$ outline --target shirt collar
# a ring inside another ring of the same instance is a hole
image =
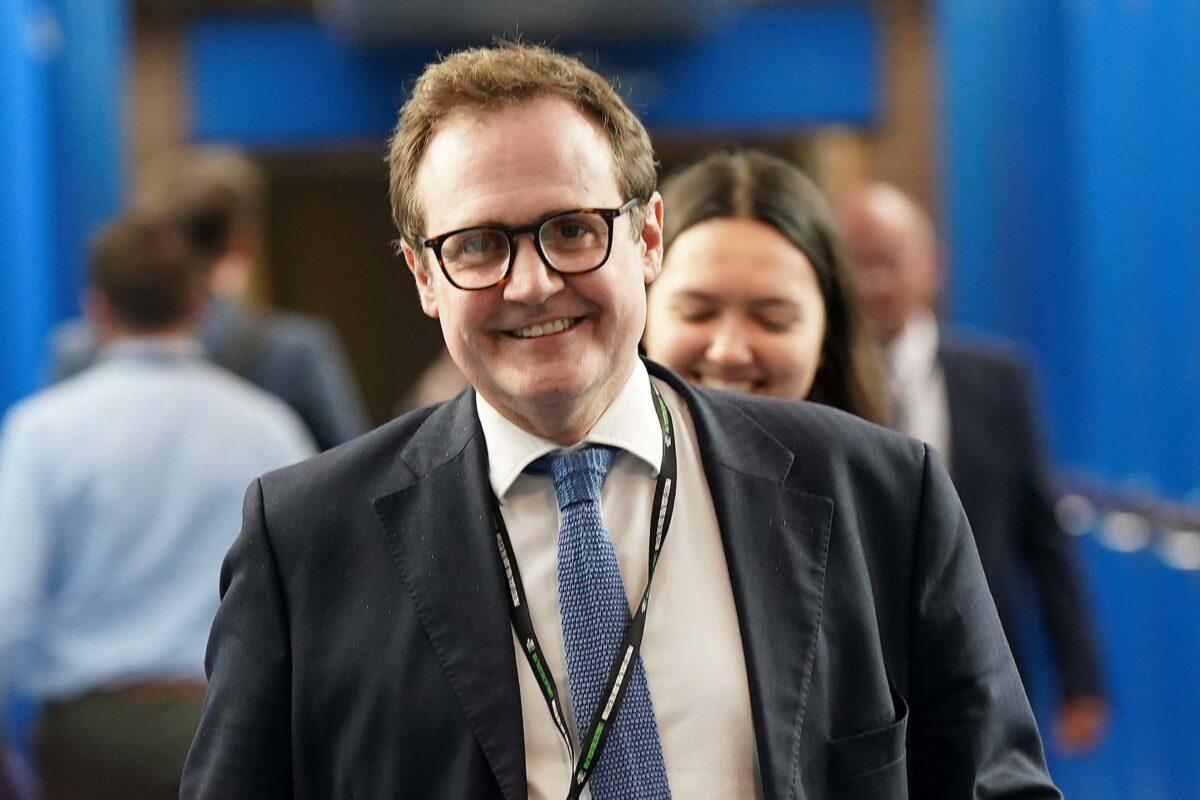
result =
[[[155,360],[198,359],[204,356],[203,348],[195,338],[190,336],[139,336],[123,337],[101,348],[99,357],[105,359],[151,359]]]
[[[489,460],[489,477],[493,492],[503,501],[512,485],[530,463],[549,453],[573,450],[588,444],[606,445],[631,453],[649,466],[656,476],[661,466],[662,452],[662,438],[650,391],[650,378],[644,365],[639,358],[623,388],[579,444],[566,448],[526,431],[504,417],[479,394],[475,392],[477,411],[484,434]]]
[[[924,312],[909,319],[901,332],[886,348],[885,357],[888,374],[894,379],[904,380],[916,378],[929,374],[935,368],[939,343],[939,333],[935,317],[929,312]]]

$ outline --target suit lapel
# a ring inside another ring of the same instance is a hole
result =
[[[795,763],[820,626],[825,574],[833,507],[832,499],[804,492],[796,485],[803,471],[793,468],[794,455],[733,404],[691,389],[667,371],[649,363],[652,374],[667,381],[687,400],[694,422],[723,541],[745,654],[760,771],[766,800],[783,800],[794,795]]]
[[[400,575],[410,592],[426,634],[482,750],[507,800],[523,800],[527,793],[519,688],[504,588],[497,565],[489,497],[486,448],[475,411],[473,393],[469,391],[434,411],[405,447],[391,479],[390,490],[374,502]]]

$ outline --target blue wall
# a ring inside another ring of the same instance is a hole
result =
[[[53,294],[53,270],[50,153],[46,134],[49,128],[48,75],[46,44],[39,45],[35,32],[39,17],[33,0],[6,3],[0,25],[0,243],[0,348],[5,364],[0,371],[0,410],[35,388],[41,361],[42,338],[50,319]]]
[[[762,134],[830,123],[865,124],[873,119],[877,109],[878,55],[876,20],[865,2],[756,9],[728,20],[692,41],[582,51],[583,60],[618,81],[618,88],[650,129]],[[303,17],[212,17],[192,25],[185,40],[194,137],[203,141],[231,141],[250,146],[316,146],[363,138],[383,144],[403,101],[405,87],[437,54],[431,49],[359,50],[351,47],[312,20]]]
[[[1023,339],[1036,351],[1059,461],[1118,482],[1131,481],[1180,498],[1200,485],[1200,108],[1200,4],[1191,3],[938,0],[934,25],[942,77],[943,210],[951,278],[949,308],[955,322]],[[1115,703],[1114,733],[1102,751],[1082,761],[1054,758],[1052,766],[1069,797],[1173,800],[1200,794],[1200,577],[1170,570],[1149,553],[1119,556],[1089,541],[1084,544],[1107,646]]]
[[[78,314],[88,236],[120,207],[124,171],[121,141],[123,133],[122,98],[125,75],[127,21],[124,3],[119,0],[5,0],[0,7],[0,238],[0,354],[0,414],[14,401],[36,389],[42,377],[45,335],[55,321]]]
[[[54,317],[58,319],[78,314],[80,290],[84,282],[88,241],[95,230],[118,212],[124,196],[126,169],[124,145],[128,117],[125,100],[129,22],[125,0],[57,0],[56,5],[63,45],[51,65],[51,125],[49,132],[55,151],[53,179],[56,252]]]
[[[1039,356],[1060,456],[1068,462],[1120,481],[1131,475],[1179,498],[1200,486],[1200,348],[1200,224],[1200,3],[997,3],[986,0],[944,0],[937,4],[936,30],[943,71],[943,205],[951,274],[950,309],[956,321],[1032,342]]]

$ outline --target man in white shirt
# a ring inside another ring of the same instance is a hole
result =
[[[946,460],[967,513],[996,604],[1015,651],[1015,610],[1027,572],[1035,579],[1040,608],[1053,647],[1062,697],[1055,722],[1055,742],[1067,753],[1084,752],[1097,744],[1107,725],[1107,704],[1088,604],[1080,580],[1072,543],[1055,519],[1053,491],[1043,456],[1026,366],[1009,348],[968,343],[942,334],[934,314],[941,290],[942,276],[933,229],[925,213],[894,187],[878,184],[865,187],[842,209],[844,235],[856,266],[865,309],[884,350],[886,379],[893,427],[933,446]]]
[[[16,405],[5,418],[0,443],[0,688],[9,681],[41,705],[35,740],[43,798],[145,798],[177,795],[182,765],[197,724],[204,692],[203,657],[217,598],[214,587],[222,556],[232,541],[244,485],[257,474],[302,460],[315,450],[299,418],[281,402],[206,361],[194,336],[203,298],[198,282],[202,263],[174,223],[136,215],[113,223],[96,238],[91,265],[90,312],[103,341],[99,362],[74,377]]]
[[[1046,776],[1037,735],[956,499],[941,466],[921,445],[826,408],[696,390],[636,354],[646,314],[645,289],[661,269],[663,211],[649,135],[608,84],[578,61],[539,47],[504,44],[455,53],[426,70],[401,113],[390,155],[393,212],[424,311],[441,323],[448,351],[472,386],[452,401],[406,415],[350,446],[301,467],[264,476],[248,493],[242,534],[227,560],[209,654],[210,696],[185,774],[183,797],[645,798],[1059,796]]]

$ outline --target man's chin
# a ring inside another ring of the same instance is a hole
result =
[[[585,371],[580,369],[580,364],[563,364],[547,363],[524,368],[506,376],[502,376],[493,385],[493,392],[499,401],[525,415],[532,414],[536,415],[540,409],[550,413],[554,410],[577,405],[582,407],[590,404],[594,396],[601,393],[605,380],[600,371]]]
[[[546,375],[526,374],[514,385],[509,393],[515,402],[530,406],[569,404],[585,401],[595,382],[584,380],[578,376],[565,375],[560,373]]]

